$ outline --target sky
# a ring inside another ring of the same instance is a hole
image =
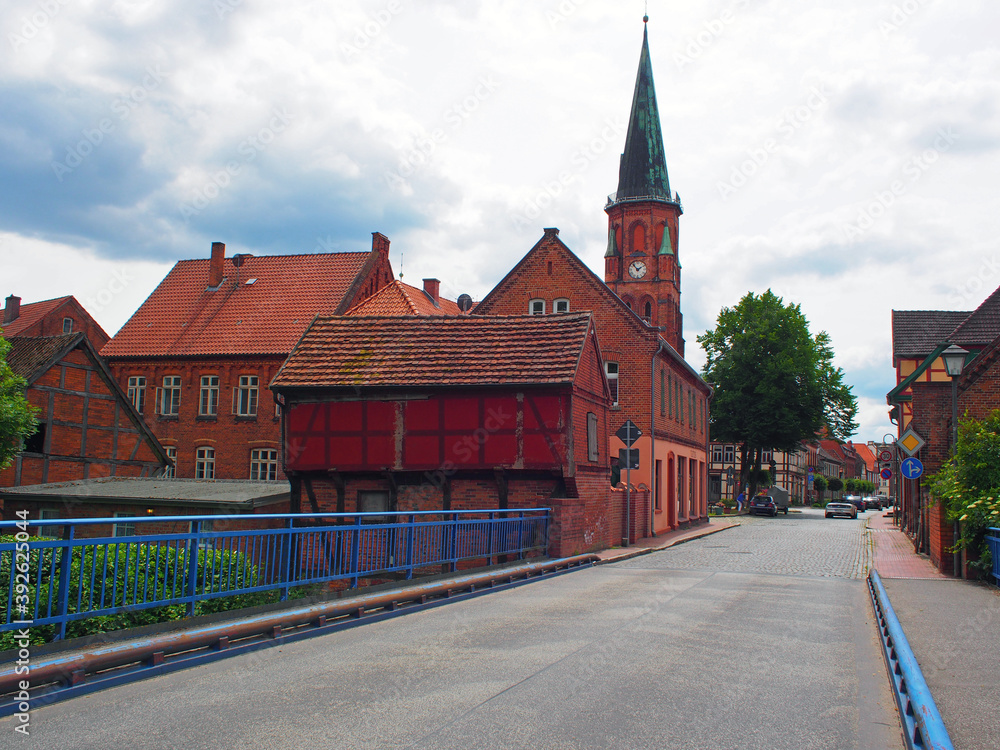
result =
[[[643,33],[642,0],[495,0],[361,0],[264,2],[257,0],[5,0],[0,18],[0,297],[15,294],[29,302],[71,294],[113,335],[179,259],[209,257],[211,241],[226,242],[228,255],[369,250],[375,230],[391,238],[391,265],[409,284],[439,277],[444,295],[483,297],[550,227],[602,278],[608,225],[603,205],[615,189]],[[648,33],[670,180],[684,207],[679,239],[687,359],[700,370],[705,361],[696,339],[747,292],[772,291],[802,308],[814,333],[825,329],[859,404],[857,441],[879,440],[891,431],[884,394],[896,384],[891,361],[891,309],[974,310],[1000,283],[996,175],[1000,174],[1000,4],[983,0],[822,0],[795,4],[784,0],[650,1]]]

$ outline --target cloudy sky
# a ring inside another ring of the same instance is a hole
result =
[[[178,259],[208,256],[211,241],[224,241],[230,254],[367,250],[374,230],[390,236],[392,265],[412,283],[434,275],[447,295],[482,297],[550,226],[599,274],[606,241],[605,197],[614,190],[642,37],[643,2],[584,0],[375,0],[263,2],[259,0],[5,0],[0,20],[0,292],[33,301],[73,293],[111,334],[117,330]],[[704,364],[695,339],[747,291],[773,291],[801,305],[814,331],[826,330],[861,404],[859,440],[879,439],[889,430],[884,395],[892,386],[890,309],[974,309],[1000,282],[1000,213],[995,209],[1000,159],[999,5],[985,0],[818,0],[806,4],[772,0],[649,1],[650,44],[671,183],[684,202],[680,247],[688,360]]]

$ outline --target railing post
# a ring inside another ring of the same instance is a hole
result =
[[[189,531],[191,538],[188,547],[188,567],[187,582],[188,596],[191,598],[187,605],[186,616],[194,616],[196,604],[198,563],[198,558],[200,543],[200,521],[196,520],[190,521]]]
[[[407,544],[406,556],[407,576],[408,580],[413,578],[414,562],[415,530],[415,516],[411,514],[408,521]]]
[[[281,588],[280,601],[287,601],[290,589],[293,536],[292,531],[294,522],[294,518],[289,518],[286,527],[288,530],[285,536],[282,548],[282,561],[281,565],[283,586]]]
[[[450,569],[452,573],[457,572],[458,568],[457,564],[458,550],[458,512],[452,512],[451,527],[452,531],[451,542],[449,546],[449,551]]]
[[[66,635],[70,576],[71,575],[72,543],[76,526],[68,523],[63,534],[63,545],[60,557],[60,576],[57,603],[58,608],[59,628],[54,640],[63,640]]]
[[[355,516],[355,526],[353,533],[351,556],[351,565],[350,572],[352,576],[351,588],[357,588],[359,585],[360,546],[361,538],[361,517]]]
[[[494,531],[495,529],[495,513],[491,511],[488,518],[488,565],[494,565],[495,537]]]
[[[518,559],[523,561],[524,557],[523,530],[524,532],[524,511],[520,511],[518,515],[517,536]]]

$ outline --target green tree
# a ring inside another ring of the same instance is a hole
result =
[[[845,488],[848,492],[852,493],[856,491],[860,491],[858,485],[861,480],[854,478],[849,478],[845,480],[844,485]]]
[[[37,423],[31,406],[25,398],[26,380],[15,374],[6,360],[12,345],[0,335],[0,471],[10,465],[15,455],[23,449],[23,441],[37,430]]]
[[[827,333],[810,336],[807,320],[798,305],[787,304],[769,290],[762,295],[746,294],[734,308],[724,308],[719,314],[716,327],[697,338],[706,353],[705,378],[715,386],[711,415],[712,440],[739,444],[741,456],[740,486],[750,485],[749,496],[756,492],[756,473],[760,468],[761,451],[767,449],[794,451],[802,440],[812,439],[820,428],[825,426],[832,437],[845,438],[855,429],[856,399],[843,381],[843,372],[832,364],[833,353]]]
[[[813,487],[819,494],[821,503],[823,498],[823,494],[828,486],[826,478],[821,475],[815,475],[813,483]]]
[[[933,499],[942,504],[950,520],[960,522],[960,536],[952,550],[967,550],[970,568],[981,575],[988,574],[992,569],[992,556],[984,540],[989,527],[1000,527],[1000,463],[997,459],[1000,454],[1000,410],[995,410],[983,420],[966,419],[960,422],[955,454],[937,473],[928,478]]]
[[[844,489],[844,482],[840,478],[834,477],[828,480],[828,486],[831,492],[838,492]]]

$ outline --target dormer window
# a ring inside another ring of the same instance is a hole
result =
[[[529,301],[529,314],[534,315],[545,315],[545,299],[534,299]]]
[[[564,298],[554,299],[553,308],[553,312],[558,313],[568,313],[570,309],[570,303],[568,299]]]

